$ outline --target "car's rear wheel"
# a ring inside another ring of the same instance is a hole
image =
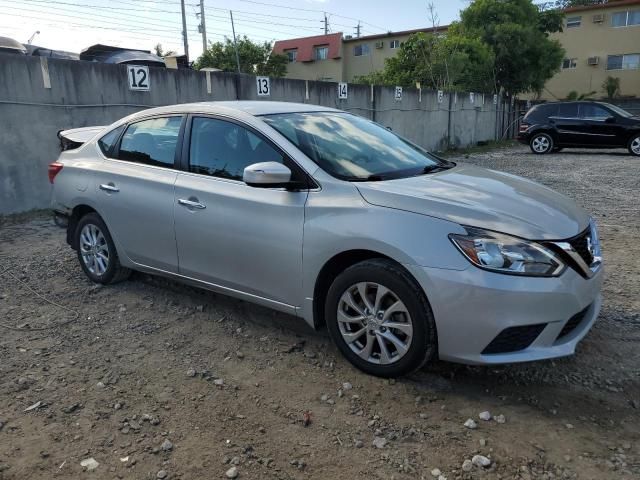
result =
[[[628,147],[630,153],[635,156],[640,156],[640,134],[636,134],[630,141]]]
[[[103,220],[95,213],[89,213],[81,218],[77,224],[75,237],[76,241],[78,258],[81,266],[86,275],[94,282],[104,284],[113,284],[127,279],[131,275],[131,270],[121,265],[111,236]]]
[[[399,265],[384,259],[366,260],[348,268],[335,279],[329,290],[325,304],[327,327],[334,342],[351,363],[368,374],[383,377],[395,377],[409,373],[421,367],[436,354],[437,348],[436,328],[430,306],[422,290],[413,278]]]
[[[546,154],[550,152],[554,149],[554,143],[552,138],[549,134],[543,133],[537,133],[532,136],[530,140],[530,147],[533,153],[538,154]]]

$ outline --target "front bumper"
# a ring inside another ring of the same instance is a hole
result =
[[[425,291],[431,305],[437,326],[439,357],[443,360],[469,364],[499,364],[532,361],[567,356],[574,353],[577,344],[588,332],[597,318],[602,303],[601,290],[603,279],[602,267],[588,280],[569,268],[559,277],[546,278],[524,277],[488,272],[472,266],[463,271],[429,268],[406,265]],[[540,333],[535,333],[531,342],[525,348],[497,353],[485,353],[487,348],[506,328],[541,325]],[[574,325],[566,325],[573,318]],[[579,323],[575,320],[580,312]]]

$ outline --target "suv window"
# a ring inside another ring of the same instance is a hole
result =
[[[145,120],[130,124],[122,138],[118,155],[119,159],[133,162],[164,167],[173,167],[177,143],[183,116],[171,116]]]
[[[557,116],[561,118],[578,118],[578,108],[577,104],[559,104],[558,108],[558,112]]]
[[[598,105],[592,104],[580,104],[580,118],[587,119],[603,119],[607,118],[611,116],[610,112],[604,108]]]
[[[111,131],[98,140],[98,145],[100,149],[105,156],[109,156],[122,131],[125,129],[125,124]]]
[[[192,123],[190,145],[190,161],[189,168],[191,172],[236,180],[242,180],[244,168],[255,163],[271,161],[281,163],[286,163],[283,155],[270,145],[267,141],[245,128],[237,124],[217,119],[202,117],[194,117]]]
[[[541,118],[548,118],[556,115],[558,107],[554,104],[547,105],[541,105],[536,108],[535,112],[535,116]]]

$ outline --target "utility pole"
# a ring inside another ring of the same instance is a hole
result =
[[[361,24],[359,20],[356,29],[356,38],[360,38],[361,34]]]
[[[237,73],[241,73],[239,57],[237,42],[235,32],[233,17],[232,11],[230,9],[230,16],[232,29],[233,37],[235,52],[237,68]]]
[[[181,0],[181,5],[182,21],[183,31],[182,31],[184,47],[184,52],[186,59],[187,65],[189,62],[189,58],[188,41],[187,30],[185,10],[185,1]]]
[[[328,25],[328,20],[326,12],[324,14],[324,34],[327,35],[328,33],[329,28]]]
[[[206,25],[204,5],[204,0],[200,0],[200,23],[199,28],[202,35],[203,48],[203,52],[207,50],[208,44],[207,46],[206,29]]]

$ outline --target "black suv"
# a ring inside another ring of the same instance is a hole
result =
[[[607,103],[580,101],[576,102],[559,102],[547,103],[534,106],[527,112],[520,125],[518,139],[522,143],[528,144],[534,154],[544,154],[560,150],[565,147],[594,148],[627,148],[632,155],[640,156],[640,118],[616,106]]]

